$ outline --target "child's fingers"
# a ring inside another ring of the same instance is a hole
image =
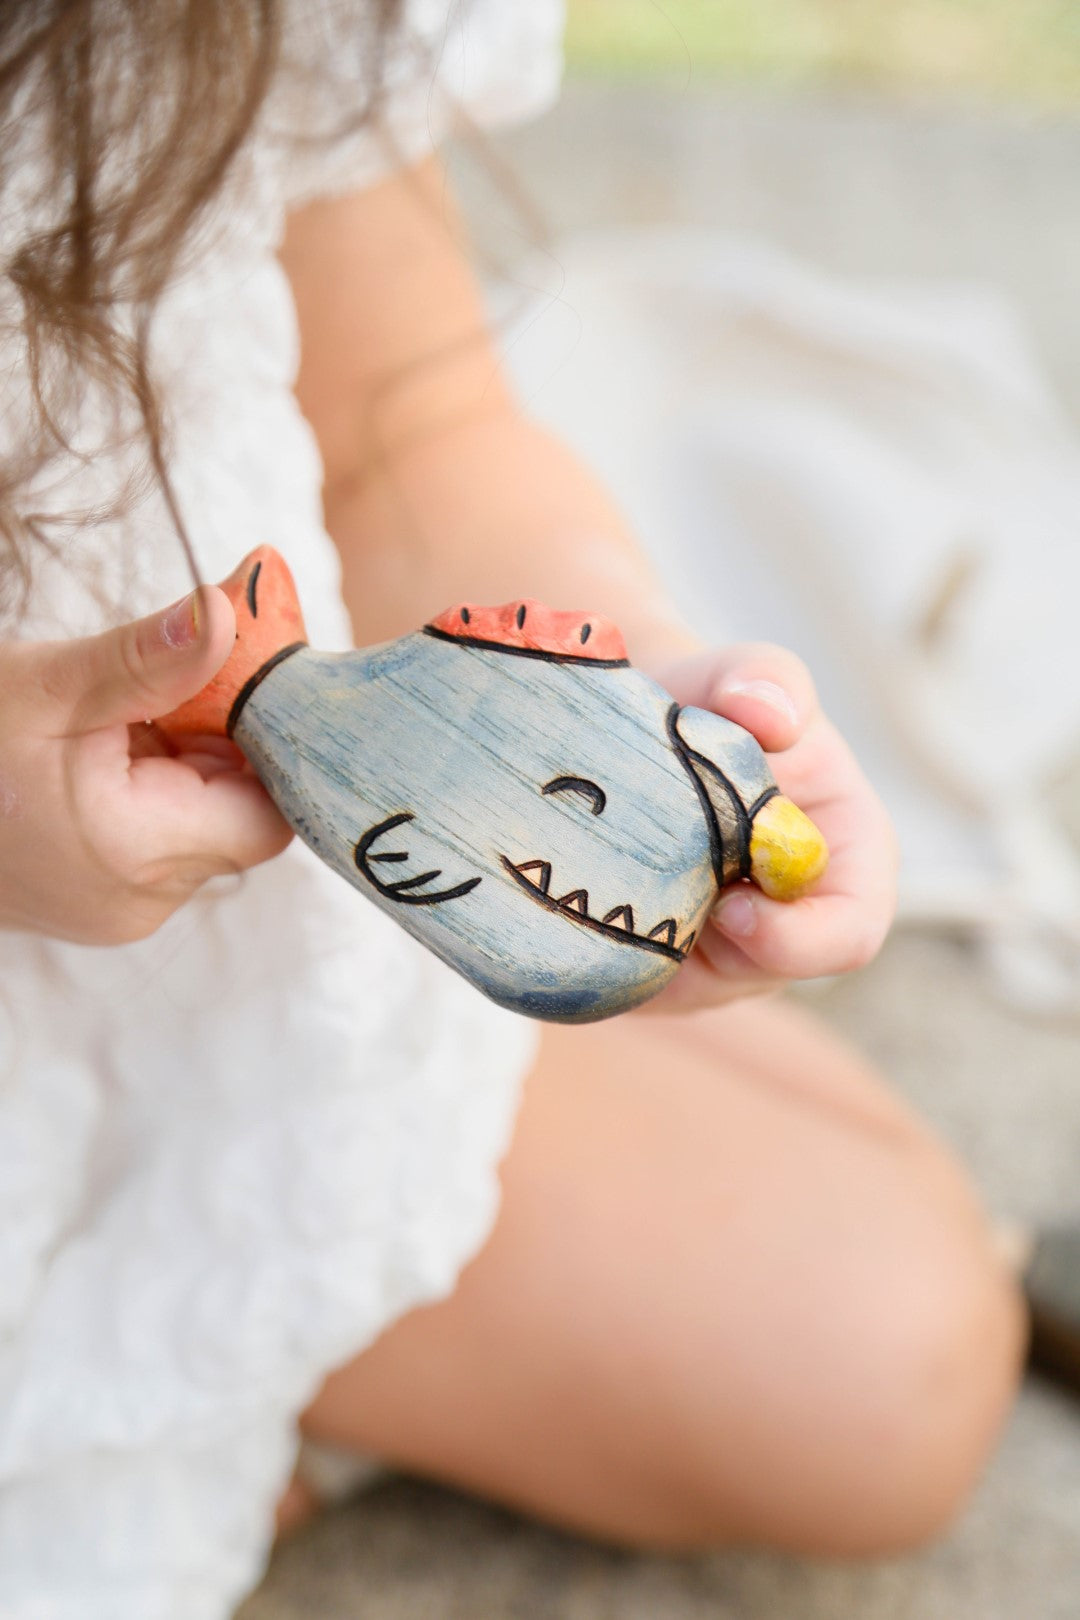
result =
[[[781,752],[794,745],[818,710],[818,698],[809,670],[795,654],[772,644],[747,644],[724,649],[718,656],[704,707],[748,729],[767,752]]]
[[[759,970],[785,978],[804,978],[848,972],[866,964],[879,950],[893,917],[898,863],[897,846],[888,816],[868,785],[862,783],[838,801],[822,800],[818,819],[830,845],[830,863],[816,890],[791,904],[769,898],[751,884],[740,884],[724,891],[710,915],[710,927],[737,947]]]
[[[55,734],[82,734],[100,728],[137,722],[163,715],[200,690],[225,662],[235,639],[235,617],[227,597],[215,587],[206,587],[159,613],[100,635],[66,642],[45,643],[19,650],[20,670],[30,699]]]
[[[797,656],[786,649],[767,643],[744,643],[687,658],[659,672],[662,680],[680,704],[697,706],[731,719],[751,732],[768,752],[780,752],[792,746],[818,712],[817,694],[807,668]]]
[[[730,1000],[772,992],[782,987],[784,981],[777,975],[762,972],[739,948],[713,928],[706,925],[690,957],[657,999],[655,1005],[659,1011],[684,1013],[721,1005]]]
[[[147,758],[133,762],[124,819],[128,827],[130,861],[139,871],[138,881],[153,881],[155,873],[166,874],[172,863],[187,870],[205,869],[204,875],[256,866],[280,853],[291,840],[291,831],[256,776],[231,768],[217,769],[209,756],[193,766],[179,759]]]
[[[195,772],[205,781],[220,775],[252,774],[250,768],[225,755],[207,747],[206,749],[186,750],[178,757],[183,766]]]
[[[884,893],[878,897],[835,892],[812,895],[790,904],[772,900],[750,886],[741,885],[722,896],[710,918],[710,925],[747,958],[758,971],[784,979],[801,979],[849,972],[866,965],[877,954],[888,930],[892,910]]]

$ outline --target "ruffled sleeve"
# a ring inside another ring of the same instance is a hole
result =
[[[267,137],[281,159],[288,207],[322,196],[363,189],[401,167],[418,163],[461,129],[488,129],[533,117],[551,104],[558,92],[562,71],[563,0],[404,0],[392,29],[381,29],[374,0],[291,0],[286,12],[282,65],[264,115]]]

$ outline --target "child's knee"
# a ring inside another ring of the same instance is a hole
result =
[[[1019,1291],[995,1255],[990,1233],[974,1215],[960,1177],[931,1164],[925,1177],[916,1171],[902,1197],[883,1191],[882,1207],[862,1211],[826,1262],[815,1264],[817,1285],[811,1309],[802,1304],[784,1339],[762,1345],[758,1412],[739,1427],[743,1474],[733,1494],[731,1462],[715,1451],[715,1490],[699,1501],[702,1543],[748,1542],[821,1555],[876,1556],[911,1548],[944,1533],[963,1506],[986,1464],[1016,1389],[1026,1337]],[[697,1478],[710,1493],[707,1464]]]
[[[1019,1292],[998,1261],[988,1238],[981,1242],[942,1233],[939,1251],[911,1256],[907,1268],[882,1279],[881,1292],[866,1303],[877,1319],[864,1321],[865,1360],[862,1402],[854,1403],[845,1445],[850,1468],[851,1499],[848,1523],[838,1525],[838,1545],[854,1552],[885,1553],[917,1545],[944,1532],[965,1504],[989,1456],[1016,1389],[1026,1334]]]
[[[936,1224],[920,1209],[907,1248],[897,1242],[894,1222],[875,1262],[871,1218],[858,1282],[844,1301],[830,1301],[838,1315],[831,1338],[839,1353],[831,1377],[825,1372],[818,1390],[822,1400],[817,1479],[808,1485],[805,1535],[794,1537],[810,1550],[860,1556],[892,1553],[921,1544],[945,1532],[965,1504],[990,1455],[1014,1395],[1021,1369],[1027,1329],[1018,1289],[996,1255],[989,1231],[946,1195]],[[924,1195],[933,1200],[932,1177]]]

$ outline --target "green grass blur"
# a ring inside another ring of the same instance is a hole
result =
[[[742,77],[794,85],[846,84],[898,93],[931,93],[1025,101],[1058,106],[1080,105],[1080,0],[570,0],[567,44],[570,70],[596,76]]]

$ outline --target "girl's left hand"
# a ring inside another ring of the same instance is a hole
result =
[[[741,644],[716,652],[700,653],[650,670],[681,705],[695,705],[731,719],[752,733],[764,749],[780,789],[811,817],[827,842],[831,860],[815,889],[795,902],[773,901],[749,883],[736,884],[722,893],[691,956],[664,992],[650,1005],[661,1011],[691,1010],[774,989],[787,981],[844,973],[865,965],[878,951],[890,926],[895,906],[898,848],[888,815],[842,738],[821,710],[808,670],[794,654],[769,644]]]

